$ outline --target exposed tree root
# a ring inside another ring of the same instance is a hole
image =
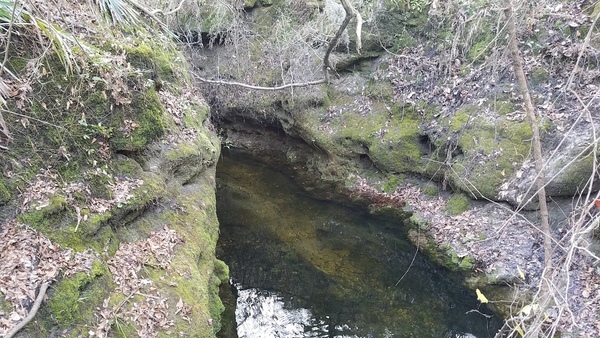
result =
[[[43,283],[40,287],[39,292],[31,309],[26,317],[8,332],[3,338],[11,338],[17,333],[33,319],[37,313],[49,286],[49,283]]]

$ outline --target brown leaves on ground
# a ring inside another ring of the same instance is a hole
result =
[[[352,188],[350,192],[350,197],[355,198],[357,197],[371,202],[370,203],[369,208],[379,208],[387,206],[400,209],[405,205],[405,197],[397,193],[391,193],[381,192],[376,189],[368,184],[367,180],[359,177],[357,181],[356,187]]]
[[[165,138],[168,143],[175,144],[195,139],[197,136],[199,131],[192,126],[189,126],[184,123],[184,117],[188,115],[191,120],[199,120],[198,116],[189,116],[203,113],[199,112],[198,105],[206,105],[206,103],[198,89],[188,86],[183,88],[178,96],[168,91],[163,90],[158,93],[161,101],[166,110],[172,117],[176,125],[180,129],[180,133],[172,133],[165,136]],[[200,118],[206,118],[201,116],[200,116]]]
[[[76,196],[83,196],[87,197],[85,206],[76,206],[79,208],[86,208],[95,213],[103,213],[108,211],[112,208],[127,202],[132,197],[132,191],[143,184],[143,180],[114,177],[110,176],[98,168],[94,171],[90,171],[87,175],[105,175],[107,181],[113,180],[115,183],[107,183],[107,188],[111,191],[112,199],[100,198],[94,197],[87,182],[73,182],[62,185],[58,182],[59,176],[50,169],[43,170],[31,180],[26,188],[19,196],[22,200],[21,205],[21,211],[36,210],[40,210],[50,205],[50,198],[54,196],[59,196],[65,199],[69,205],[75,207]]]
[[[73,254],[71,250],[59,248],[40,233],[14,221],[0,225],[0,235],[2,239],[0,243],[0,289],[6,301],[12,305],[13,309],[11,313],[0,313],[0,337],[5,334],[26,316],[36,297],[41,284],[56,279],[62,270],[64,277],[80,272],[89,271],[95,256],[88,252]]]
[[[117,290],[127,297],[119,304],[113,307],[109,307],[109,299],[104,300],[103,309],[98,309],[98,324],[95,332],[90,332],[90,336],[107,337],[113,322],[118,318],[124,319],[135,323],[137,331],[140,337],[157,337],[159,329],[167,330],[174,325],[173,318],[170,314],[167,300],[152,283],[151,279],[143,278],[141,272],[143,265],[161,269],[168,269],[174,254],[175,246],[184,240],[173,230],[166,227],[163,230],[151,233],[148,239],[132,243],[122,243],[113,258],[108,261],[108,265],[117,286]],[[176,306],[175,313],[181,315],[184,319],[188,320],[189,309],[180,298]],[[130,306],[125,304],[131,301]]]

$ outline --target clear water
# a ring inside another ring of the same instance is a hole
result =
[[[357,209],[310,198],[287,177],[264,166],[224,157],[218,167],[217,211],[221,225],[218,256],[229,265],[233,284],[230,289],[238,297],[229,303],[233,332],[223,332],[222,337],[231,338],[234,334],[247,338],[296,337],[493,337],[502,321],[478,302],[473,293],[459,286],[456,276],[428,261],[403,237],[402,224],[393,221],[378,219]]]

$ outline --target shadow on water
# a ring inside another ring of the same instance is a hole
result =
[[[502,321],[478,302],[470,292],[459,285],[456,276],[431,263],[403,238],[400,223],[378,219],[362,211],[337,204],[310,198],[288,178],[262,165],[245,161],[236,161],[226,155],[218,166],[217,214],[221,223],[218,256],[230,266],[230,274],[237,284],[237,326],[239,331],[250,323],[242,323],[245,316],[255,316],[257,312],[272,311],[271,319],[252,323],[261,334],[243,333],[244,337],[287,337],[268,325],[301,325],[306,332],[298,337],[457,337],[468,333],[478,337],[493,337]],[[288,311],[295,309],[308,309],[311,318],[301,323],[286,323],[274,309],[278,306]],[[228,287],[221,290],[228,309],[230,320],[234,321],[232,307],[236,301],[226,295]],[[221,337],[231,338],[235,333],[229,332],[226,325]],[[278,304],[264,305],[267,300]]]

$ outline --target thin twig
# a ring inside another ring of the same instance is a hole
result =
[[[18,113],[8,110],[4,109],[0,109],[0,112],[4,112],[15,115],[33,120],[43,124],[49,125],[58,128],[63,129],[64,127],[59,126],[33,117]]]
[[[600,17],[600,12],[597,14],[588,30],[588,32],[584,40],[583,45],[579,48],[580,50],[576,63],[570,75],[566,85],[565,90],[566,92],[572,88],[570,88],[574,79],[575,75],[578,71],[578,67],[580,62],[587,47],[589,47],[590,42],[592,33],[597,22]]]
[[[420,239],[420,229],[421,228],[417,227],[417,244],[416,249],[410,264],[404,273],[396,283],[394,286],[398,286],[398,285],[404,278],[410,270],[413,265],[414,262],[419,251]]]

